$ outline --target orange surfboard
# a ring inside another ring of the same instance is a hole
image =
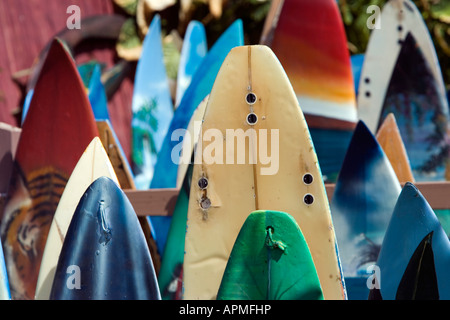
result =
[[[396,174],[398,179],[401,183],[410,182],[414,183],[414,179],[411,168],[408,156],[402,139],[400,133],[394,114],[390,112],[387,116],[378,130],[376,136],[377,140],[390,162]]]
[[[25,120],[22,127],[22,132],[18,144],[10,186],[2,218],[1,235],[13,299],[33,299],[43,252],[51,223],[61,196],[68,179],[78,160],[92,139],[99,134],[92,110],[81,79],[72,58],[59,40],[55,39],[52,43],[42,67],[34,90],[34,94]]]

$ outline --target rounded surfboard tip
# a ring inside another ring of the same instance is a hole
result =
[[[249,214],[241,228],[230,255],[217,296],[218,300],[240,299],[261,300],[323,300],[322,290],[312,257],[305,239],[299,226],[293,217],[286,212],[269,210],[256,210]]]

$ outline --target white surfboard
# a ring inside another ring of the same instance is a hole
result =
[[[106,152],[99,138],[95,137],[91,142],[84,152],[73,171],[69,179],[62,195],[53,219],[49,232],[41,263],[37,284],[35,296],[35,300],[48,300],[49,298],[58,261],[62,246],[73,215],[81,197],[92,182],[101,176],[105,176],[110,178],[119,185],[116,175]]]
[[[436,80],[442,99],[445,99],[445,88],[440,67],[434,46],[428,30],[422,17],[420,12],[411,0],[391,0],[386,3],[382,9],[379,22],[380,29],[372,29],[361,73],[357,100],[358,110],[358,118],[364,122],[374,135],[380,122],[381,111],[390,79],[400,51],[402,42],[410,32],[413,35],[425,58]],[[443,111],[448,115],[448,110]]]

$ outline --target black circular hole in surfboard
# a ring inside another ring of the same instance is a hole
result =
[[[306,185],[310,185],[313,181],[314,179],[313,177],[310,173],[306,173],[306,175],[305,173],[303,177],[303,181]]]
[[[251,125],[253,125],[257,123],[258,119],[257,115],[253,113],[251,113],[247,115],[247,119],[246,119],[248,124]]]
[[[201,177],[198,181],[198,185],[201,190],[202,188],[202,190],[207,188],[208,184],[208,179],[204,177]]]
[[[306,194],[303,199],[303,200],[306,205],[310,205],[313,204],[314,200],[314,197],[310,194]]]
[[[246,95],[246,102],[250,105],[254,104],[256,102],[257,98],[255,94],[251,92]]]

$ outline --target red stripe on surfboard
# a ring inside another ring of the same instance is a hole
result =
[[[266,37],[270,43],[265,43],[273,49],[287,73],[297,94],[301,92],[308,93],[315,96],[338,102],[354,100],[354,87],[346,36],[340,13],[335,0],[285,0],[276,26],[271,35]],[[314,85],[310,83],[319,83],[327,87]]]
[[[37,81],[30,107],[24,122],[17,152],[16,159],[25,174],[29,173],[37,169],[50,165],[70,174],[85,149],[94,137],[99,135],[94,116],[81,79],[72,58],[59,41],[55,39],[52,43]]]
[[[304,114],[307,123],[309,128],[322,129],[333,130],[331,129],[338,130],[348,131],[352,131],[356,128],[356,123],[348,121],[332,118],[308,114]]]

